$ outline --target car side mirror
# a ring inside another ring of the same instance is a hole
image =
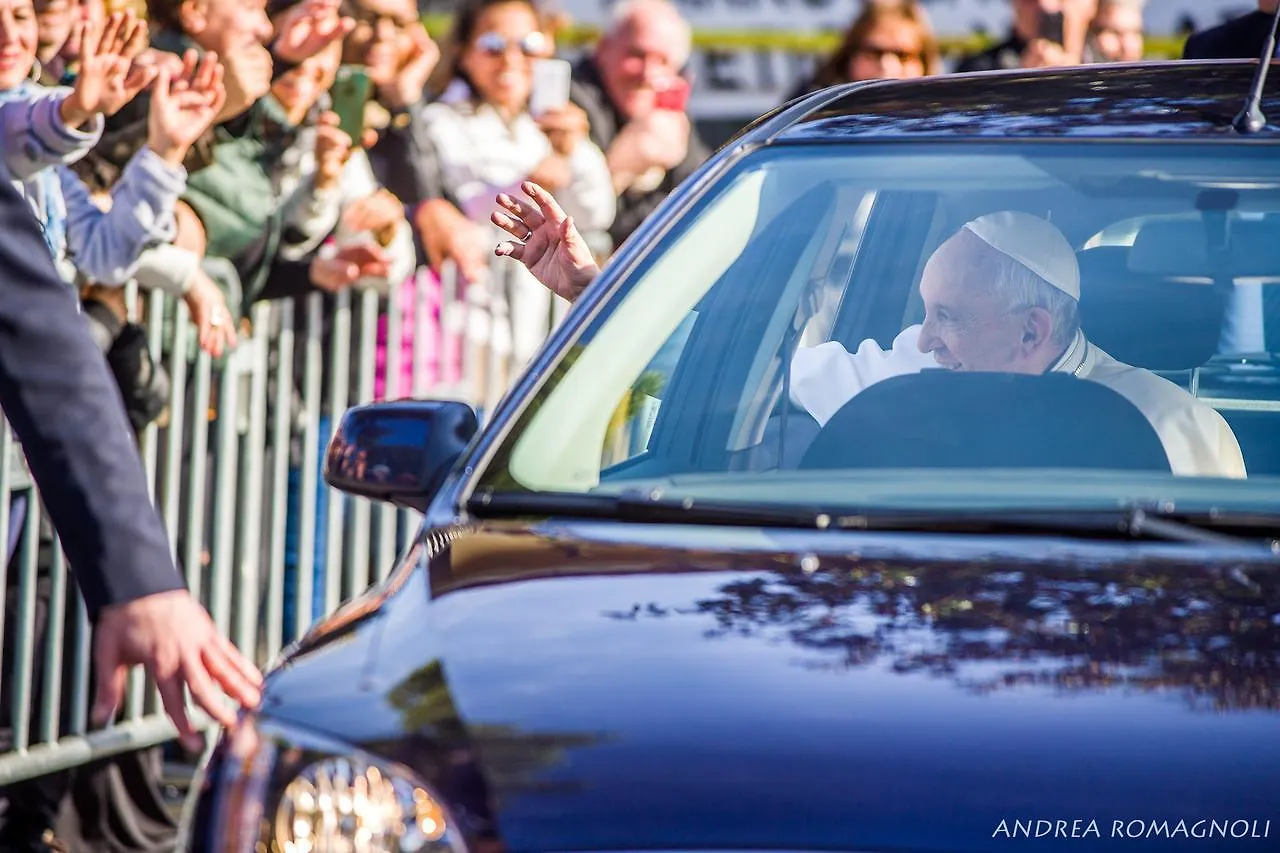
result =
[[[369,404],[350,408],[343,416],[329,444],[324,465],[324,479],[327,484],[349,494],[423,511],[479,428],[477,415],[469,405],[453,401],[404,400]]]

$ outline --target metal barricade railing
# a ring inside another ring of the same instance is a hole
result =
[[[449,264],[438,280],[422,271],[385,294],[352,290],[252,305],[251,328],[234,351],[217,362],[196,348],[185,304],[152,293],[140,300],[152,358],[163,365],[170,379],[169,409],[139,435],[139,448],[152,493],[190,590],[205,604],[221,631],[264,667],[316,620],[383,578],[416,532],[417,514],[350,498],[322,484],[323,449],[345,408],[381,397],[435,396],[467,400],[482,413],[491,411],[528,357],[529,341],[541,342],[564,308],[539,319],[511,311],[539,287],[514,260],[494,258],[485,281],[462,284]],[[12,732],[10,743],[0,742],[0,787],[109,755],[162,743],[174,736],[154,686],[135,669],[117,722],[91,732],[87,713],[92,699],[90,633],[86,612],[56,539],[47,528],[7,422],[0,423],[0,542],[11,542],[10,506],[26,500],[15,578],[0,561],[8,602],[0,611],[6,666],[0,672],[0,729]]]

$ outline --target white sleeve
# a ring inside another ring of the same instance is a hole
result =
[[[905,329],[896,337],[890,350],[885,351],[873,340],[867,339],[861,343],[856,353],[850,354],[839,342],[833,341],[809,348],[799,348],[793,359],[791,369],[791,399],[823,425],[849,400],[868,386],[891,377],[912,374],[937,365],[931,354],[919,352],[918,344],[921,326],[915,325]]]
[[[160,244],[144,250],[140,255],[134,273],[134,279],[140,288],[165,292],[175,297],[180,297],[186,294],[201,264],[201,257],[194,252],[171,244]]]
[[[575,148],[569,162],[572,175],[569,185],[560,192],[557,197],[566,213],[570,216],[581,231],[605,231],[612,225],[616,212],[617,198],[604,153],[591,140],[583,140]]]
[[[465,119],[451,106],[435,102],[424,109],[424,125],[436,151],[438,168],[443,185],[456,201],[465,215],[474,220],[481,209],[488,210],[492,205],[492,199],[498,189],[508,189],[505,185],[495,185],[476,169],[476,160],[485,153],[469,149],[469,138],[465,131]]]
[[[34,91],[28,99],[9,101],[0,106],[0,147],[6,167],[14,178],[25,181],[44,168],[74,163],[85,156],[99,142],[104,126],[104,118],[97,114],[84,130],[67,127],[61,117],[60,106],[72,90],[64,87]]]

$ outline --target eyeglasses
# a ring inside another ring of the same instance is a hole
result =
[[[535,31],[514,42],[497,32],[489,32],[482,34],[476,38],[474,44],[477,49],[492,56],[500,56],[505,54],[510,47],[516,47],[526,56],[541,56],[546,52],[547,42],[543,33]]]
[[[896,58],[902,65],[923,63],[923,56],[918,52],[904,51],[867,45],[857,50],[857,54],[876,60],[881,60],[891,56]]]

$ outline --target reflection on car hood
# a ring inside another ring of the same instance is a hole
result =
[[[1191,839],[1197,849],[1262,849],[1280,836],[1273,781],[1280,756],[1280,584],[1273,565],[1240,563],[1175,545],[1076,545],[1065,541],[790,534],[582,524],[569,528],[478,530],[455,538],[432,561],[430,605],[424,580],[390,603],[371,687],[382,699],[358,698],[360,712],[346,715],[344,734],[423,769],[454,799],[488,812],[506,850],[721,848],[985,850],[1007,846],[1016,821],[1062,820],[1087,838],[1087,849],[1119,849],[1135,841],[1112,837],[1115,821],[1184,821],[1243,820],[1264,839]]]

